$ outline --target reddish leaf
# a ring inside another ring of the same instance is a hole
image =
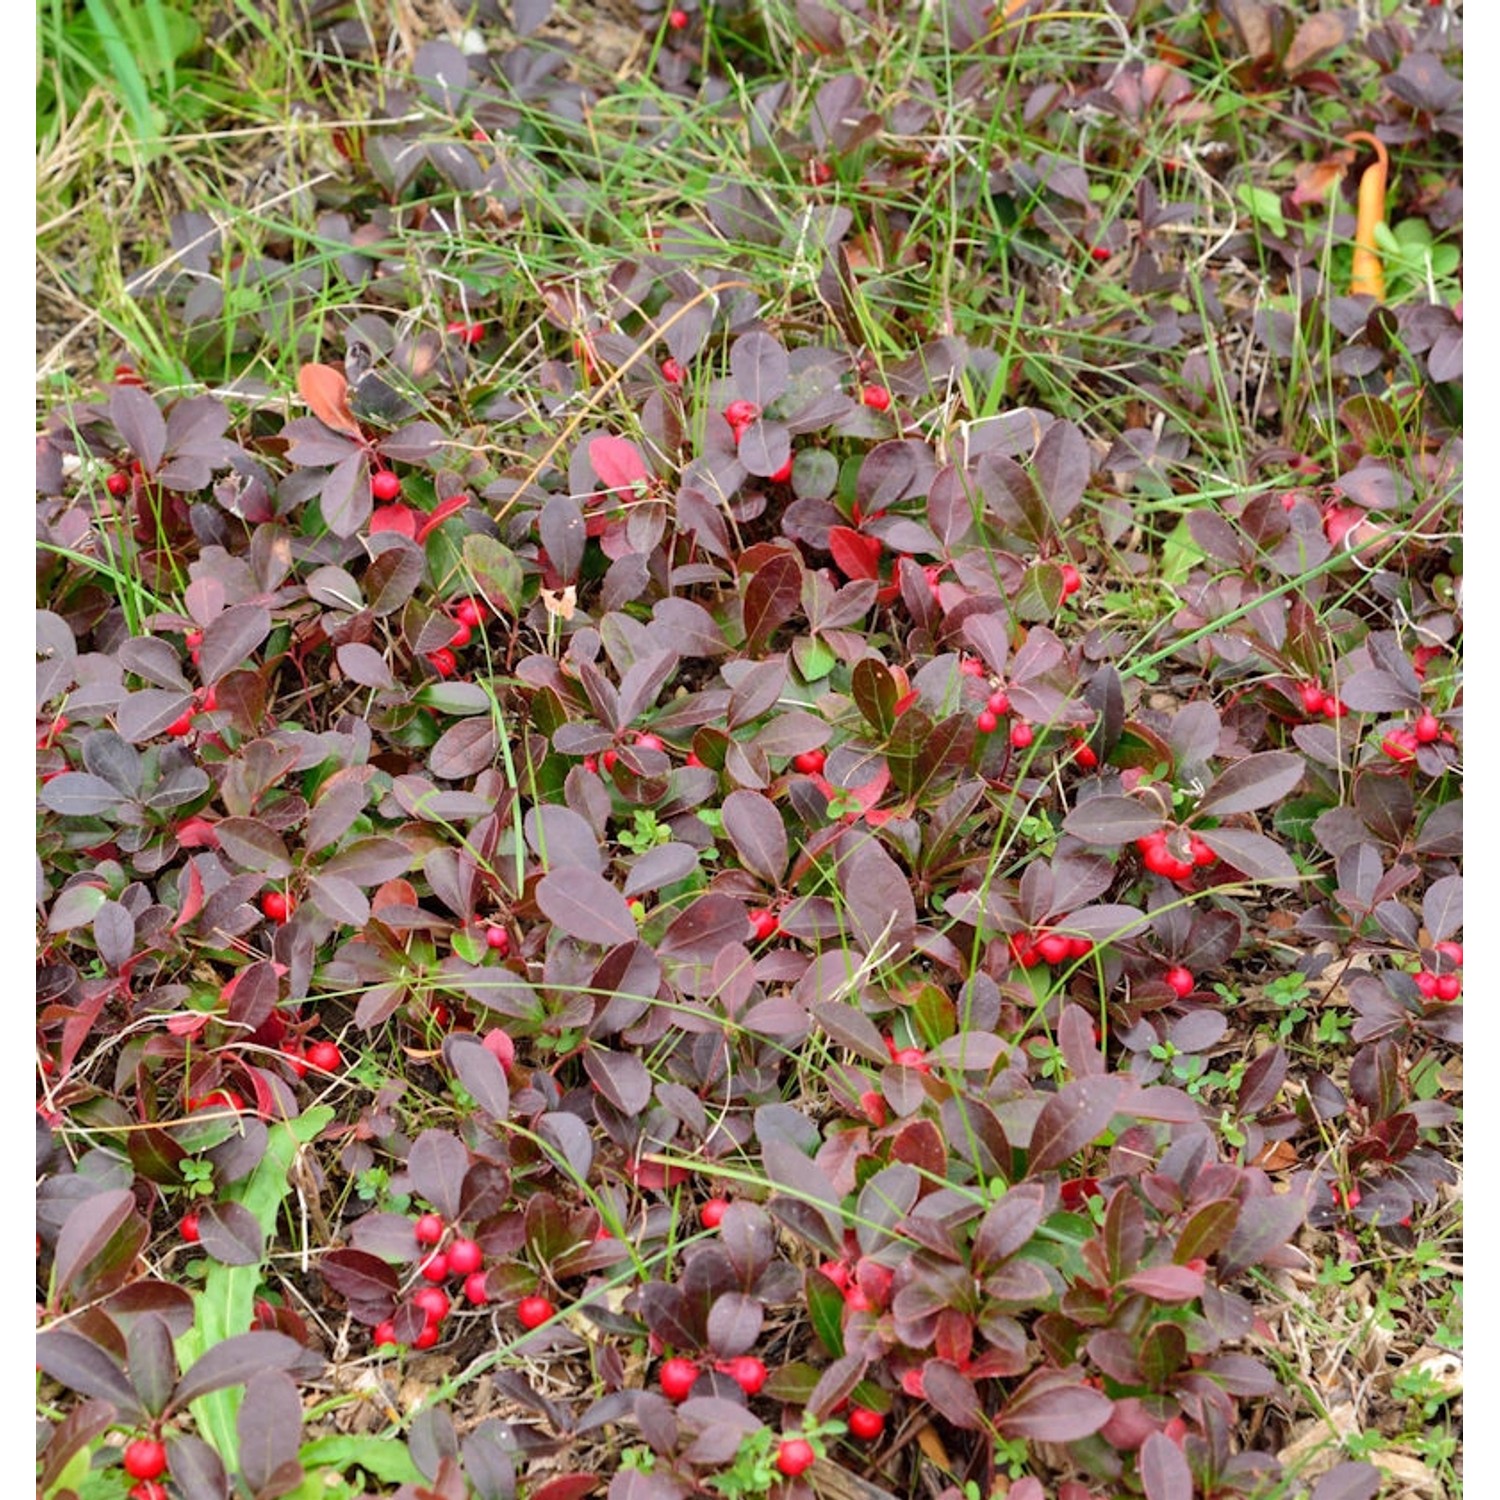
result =
[[[802,569],[798,559],[790,553],[778,552],[766,561],[753,575],[746,590],[743,609],[747,653],[755,655],[764,651],[776,629],[792,616],[800,602]]]
[[[463,1180],[469,1168],[469,1154],[463,1144],[451,1133],[436,1128],[421,1133],[413,1144],[408,1157],[408,1167],[413,1187],[446,1219],[455,1219],[459,1215]]]
[[[1045,1102],[1033,1128],[1028,1156],[1028,1176],[1060,1165],[1100,1135],[1118,1109],[1129,1088],[1128,1079],[1115,1075],[1099,1075],[1070,1082]]]
[[[1114,1406],[1110,1398],[1088,1386],[1057,1382],[1057,1376],[1041,1372],[1041,1379],[1035,1376],[1027,1380],[995,1419],[995,1426],[1003,1435],[1055,1443],[1073,1442],[1093,1434],[1107,1422]]]
[[[725,832],[733,843],[743,865],[773,888],[778,887],[785,871],[788,858],[787,836],[781,815],[770,801],[759,793],[748,791],[734,791],[725,799],[721,809]]]
[[[1288,751],[1269,751],[1248,756],[1234,763],[1211,785],[1198,804],[1198,815],[1211,812],[1220,817],[1267,807],[1284,799],[1301,781],[1305,768],[1302,758]]]
[[[294,1468],[299,1483],[301,1471],[295,1463],[300,1445],[303,1409],[297,1386],[284,1371],[275,1370],[258,1372],[249,1379],[236,1421],[239,1444],[239,1469],[255,1494],[285,1493],[279,1485],[272,1487],[272,1480],[291,1476]]]
[[[35,1361],[46,1374],[79,1394],[108,1402],[128,1417],[143,1418],[145,1414],[134,1389],[120,1365],[93,1341],[66,1328],[40,1333],[35,1340]]]
[[[238,1202],[221,1202],[207,1205],[200,1213],[200,1231],[203,1250],[214,1259],[226,1265],[257,1265],[264,1257],[264,1234],[255,1215]]]
[[[1192,1500],[1195,1492],[1191,1471],[1183,1452],[1162,1432],[1153,1432],[1143,1444],[1140,1457],[1140,1473],[1147,1500]]]
[[[637,485],[645,486],[649,480],[649,473],[644,459],[636,445],[622,438],[605,435],[593,439],[588,446],[589,460],[605,491],[623,491],[629,498],[634,496]]]
[[[848,579],[878,580],[880,555],[883,549],[879,539],[843,526],[834,526],[829,529],[828,546],[835,563]]]
[[[298,390],[314,415],[328,427],[357,439],[362,437],[358,423],[349,406],[347,398],[348,385],[344,375],[333,367],[315,363],[309,363],[300,367],[298,373]]]

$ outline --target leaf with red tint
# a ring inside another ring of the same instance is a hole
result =
[[[755,571],[746,589],[743,613],[747,652],[754,656],[765,649],[776,629],[787,621],[797,609],[801,594],[802,566],[797,557],[790,552],[777,552]]]
[[[1070,1382],[1053,1371],[1042,1370],[1023,1383],[995,1420],[995,1426],[1004,1435],[1056,1443],[1073,1442],[1096,1433],[1108,1420],[1114,1407],[1110,1398],[1088,1386]]]
[[[298,373],[298,390],[314,415],[328,427],[357,439],[362,437],[359,425],[348,404],[348,384],[342,372],[330,366],[310,362],[300,367]]]
[[[603,488],[609,492],[623,491],[627,495],[634,495],[637,486],[649,484],[649,473],[644,459],[636,445],[626,439],[605,435],[593,439],[588,446],[589,461]]]
[[[374,509],[370,517],[369,530],[372,535],[381,532],[395,532],[410,538],[415,538],[417,533],[416,514],[411,508],[403,504],[395,504]]]
[[[1164,1265],[1145,1268],[1126,1278],[1124,1286],[1167,1305],[1186,1303],[1201,1295],[1204,1287],[1203,1274],[1184,1265]]]
[[[530,1491],[530,1500],[580,1500],[596,1491],[602,1481],[596,1475],[575,1473],[552,1476]]]
[[[875,580],[879,579],[879,561],[883,547],[878,537],[866,535],[843,525],[829,528],[828,547],[836,564],[847,578]]]
[[[465,509],[471,502],[471,497],[465,490],[440,501],[432,512],[428,514],[416,530],[415,539],[419,544],[424,543],[431,532],[449,518]]]
[[[1036,1120],[1031,1136],[1028,1174],[1034,1174],[1057,1166],[1100,1135],[1119,1108],[1131,1085],[1127,1078],[1117,1075],[1101,1075],[1072,1081],[1048,1098]]]

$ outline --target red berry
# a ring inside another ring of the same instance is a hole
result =
[[[528,1330],[536,1329],[551,1319],[555,1313],[554,1305],[545,1297],[538,1295],[531,1295],[520,1300],[516,1310],[518,1321]]]
[[[439,1244],[447,1230],[442,1217],[435,1213],[428,1213],[419,1217],[414,1223],[414,1235],[419,1244],[431,1246]]]
[[[1103,262],[1110,259],[1111,253],[1109,249],[1102,245],[1096,245],[1091,248],[1090,252],[1091,258],[1098,262]]]
[[[779,931],[779,922],[774,912],[764,908],[752,909],[749,915],[757,940],[766,941]]]
[[[884,386],[876,384],[869,384],[864,387],[861,393],[861,400],[864,405],[878,411],[886,411],[891,404],[891,394]]]
[[[198,1211],[188,1211],[179,1222],[179,1232],[182,1239],[188,1243],[198,1243],[201,1237],[200,1230],[200,1217]]]
[[[1381,741],[1381,750],[1390,758],[1401,763],[1411,762],[1416,756],[1418,743],[1415,735],[1410,729],[1398,728],[1386,734]]]
[[[635,746],[639,748],[660,751],[665,751],[665,742],[658,735],[649,732],[637,733],[634,739]]]
[[[1331,695],[1326,695],[1322,705],[1322,711],[1325,717],[1336,720],[1347,716],[1349,711],[1347,705],[1340,699]]]
[[[1098,756],[1094,749],[1087,743],[1083,741],[1077,741],[1074,745],[1074,760],[1081,768],[1089,770],[1095,769],[1098,765]]]
[[[413,1304],[422,1310],[429,1321],[440,1322],[447,1317],[451,1309],[450,1297],[438,1286],[428,1286],[418,1290],[412,1297]]]
[[[474,1306],[482,1306],[488,1302],[487,1273],[482,1270],[477,1270],[467,1276],[463,1284],[463,1293],[466,1300]]]
[[[134,1485],[128,1492],[128,1500],[169,1500],[168,1490],[161,1484],[153,1480],[143,1480]],[[1409,1219],[1405,1222],[1409,1224]]]
[[[832,167],[825,161],[815,159],[809,162],[807,171],[810,182],[816,186],[825,185],[832,180],[834,175]]]
[[[469,598],[460,602],[455,611],[455,617],[460,624],[466,625],[472,629],[482,625],[484,618],[484,610],[482,604],[476,600]]]
[[[1063,583],[1062,596],[1065,600],[1082,587],[1082,578],[1077,568],[1071,564],[1063,564],[1060,570]]]
[[[1211,847],[1197,835],[1191,835],[1190,840],[1190,854],[1194,865],[1198,867],[1209,867],[1217,861],[1217,856]]]
[[[425,1280],[434,1283],[439,1283],[447,1278],[449,1271],[448,1257],[442,1252],[437,1252],[427,1258],[420,1267],[420,1273]]]
[[[487,947],[503,954],[509,950],[511,943],[509,932],[503,925],[493,924],[487,927],[485,936]]]
[[[1425,712],[1416,720],[1413,730],[1416,740],[1422,744],[1432,743],[1439,739],[1441,732],[1441,726],[1437,718],[1430,713]]]
[[[754,403],[741,398],[730,402],[724,410],[725,419],[731,427],[738,429],[747,426],[760,416],[760,408]]]
[[[816,1459],[816,1454],[810,1443],[803,1439],[786,1439],[781,1442],[778,1449],[776,1464],[779,1471],[787,1477],[798,1477],[812,1466]]]
[[[700,1222],[706,1229],[715,1229],[720,1225],[729,1206],[728,1200],[717,1197],[707,1200],[701,1207],[699,1213]]]
[[[826,754],[821,748],[801,753],[794,757],[793,764],[796,770],[803,773],[813,775],[819,774],[823,771],[826,764]]]
[[[440,1326],[435,1322],[428,1322],[412,1342],[412,1347],[421,1350],[433,1347],[438,1341],[440,1336]]]
[[[592,774],[597,773],[599,768],[597,759],[593,756],[585,756],[581,762],[582,768],[585,772]]]
[[[922,1049],[915,1047],[893,1050],[892,1059],[897,1066],[910,1067],[921,1073],[929,1073],[930,1069],[925,1059],[925,1053]]]
[[[310,1067],[326,1073],[335,1073],[342,1067],[343,1061],[341,1051],[335,1043],[326,1040],[311,1044],[306,1049],[304,1055],[306,1062]]]
[[[393,1320],[384,1320],[376,1326],[373,1333],[373,1340],[376,1347],[388,1346],[399,1347],[399,1342],[396,1335]]]
[[[846,1308],[854,1312],[866,1312],[872,1310],[872,1305],[866,1293],[857,1285],[850,1285],[844,1291],[843,1300]]]
[[[383,503],[391,502],[398,498],[402,491],[402,483],[398,476],[388,470],[379,470],[372,476],[371,491],[374,499]]]
[[[988,707],[979,712],[976,721],[976,727],[981,734],[992,734],[998,727],[999,720],[996,714]]]
[[[126,1472],[134,1479],[145,1480],[155,1479],[165,1471],[167,1466],[167,1452],[164,1444],[156,1439],[138,1438],[127,1444],[124,1450],[123,1461]]]
[[[703,768],[705,764],[694,751],[689,751],[686,756],[684,762],[685,766],[699,768]]]
[[[1007,693],[1002,689],[997,689],[990,694],[987,703],[988,710],[998,716],[1007,715],[1010,711],[1011,705]]]
[[[1191,972],[1181,965],[1168,969],[1164,977],[1166,983],[1180,998],[1185,997],[1193,991],[1196,982]]]
[[[1425,970],[1415,975],[1415,984],[1420,994],[1425,998],[1436,998],[1438,991],[1439,976]]]
[[[1034,732],[1031,726],[1023,721],[1019,721],[1012,726],[1009,737],[1012,748],[1023,749],[1030,746],[1034,739]]]
[[[769,1375],[763,1361],[753,1356],[741,1355],[726,1361],[717,1366],[718,1370],[733,1379],[747,1396],[755,1396],[764,1386]]]
[[[492,1028],[481,1038],[481,1043],[500,1063],[507,1073],[514,1064],[516,1052],[514,1042],[507,1032],[500,1028]]]
[[[460,649],[468,645],[472,637],[472,627],[460,621],[456,625],[455,631],[448,644],[450,649]]]
[[[110,495],[119,498],[127,494],[130,488],[130,479],[125,473],[116,471],[110,474],[105,481],[106,488]]]
[[[203,638],[203,632],[198,630],[190,630],[185,633],[184,638],[184,643],[191,651],[201,646]]]
[[[669,383],[676,385],[683,384],[685,377],[684,367],[675,358],[669,358],[662,361],[660,371],[664,379]]]
[[[1066,961],[1070,955],[1071,946],[1069,939],[1062,935],[1049,933],[1038,939],[1035,945],[1037,951],[1048,965],[1055,965]]]
[[[1026,934],[1012,934],[1007,941],[1013,959],[1022,966],[1029,969],[1035,967],[1043,961],[1037,951],[1030,936]]]
[[[768,477],[770,482],[784,484],[790,480],[793,470],[793,460],[790,456],[783,464]]]
[[[1069,957],[1075,959],[1086,957],[1092,952],[1093,948],[1092,940],[1083,936],[1077,936],[1068,938],[1069,946]]]
[[[1437,998],[1444,1001],[1452,1001],[1458,998],[1461,990],[1461,982],[1456,974],[1447,974],[1438,977],[1436,989]]]
[[[848,1285],[848,1269],[841,1261],[826,1261],[819,1266],[819,1272],[832,1282],[836,1286],[842,1290],[846,1289]]]
[[[603,768],[606,772],[611,771],[614,767],[618,758],[617,752],[612,748],[605,750],[600,758]]]
[[[675,8],[668,14],[667,21],[668,26],[675,30],[681,30],[687,27],[689,23],[689,18],[687,12],[680,8]]]
[[[189,709],[167,727],[166,734],[176,738],[183,738],[192,732],[194,712]]]
[[[963,675],[974,677],[982,677],[986,675],[986,669],[984,664],[978,657],[965,657],[960,660],[959,669]]]
[[[699,1371],[697,1364],[685,1358],[676,1357],[665,1361],[659,1370],[659,1382],[663,1393],[670,1401],[679,1402],[685,1400],[698,1379]]]
[[[445,331],[449,334],[463,339],[467,337],[468,324],[460,319],[447,322]]]
[[[873,1441],[881,1435],[885,1424],[884,1415],[871,1409],[857,1406],[849,1412],[848,1425],[851,1435],[863,1441]]]
[[[439,676],[444,677],[450,676],[456,671],[457,661],[452,651],[444,647],[429,653],[427,658],[432,668]]]
[[[1326,696],[1322,687],[1315,683],[1304,683],[1299,686],[1298,691],[1305,712],[1311,715],[1322,713]]]
[[[1463,948],[1459,943],[1450,940],[1439,942],[1435,945],[1435,951],[1440,955],[1449,959],[1455,967],[1463,967]]]
[[[278,923],[283,923],[288,919],[293,909],[293,899],[283,892],[272,890],[264,893],[260,900],[261,910],[267,918]]]
[[[447,1252],[449,1269],[452,1274],[466,1277],[482,1267],[484,1260],[483,1250],[476,1241],[466,1238],[460,1238],[453,1241]]]

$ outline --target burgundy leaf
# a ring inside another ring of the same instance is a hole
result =
[[[981,1406],[973,1383],[952,1364],[942,1359],[929,1359],[923,1364],[921,1374],[923,1393],[940,1415],[955,1426],[970,1430],[981,1430],[985,1424]]]
[[[1381,1471],[1370,1463],[1347,1461],[1337,1465],[1319,1478],[1312,1491],[1312,1500],[1374,1500],[1381,1487],[1382,1480]]]
[[[1192,1270],[1185,1265],[1160,1265],[1139,1270],[1127,1278],[1124,1284],[1131,1289],[1164,1304],[1170,1305],[1188,1302],[1202,1294],[1205,1280],[1201,1272]]]
[[[736,395],[763,409],[778,398],[786,388],[791,376],[787,352],[776,339],[762,331],[752,331],[736,339],[730,350],[730,364]]]
[[[1307,1216],[1309,1179],[1305,1176],[1294,1182],[1287,1192],[1259,1196],[1246,1200],[1235,1228],[1221,1254],[1219,1268],[1224,1277],[1235,1276],[1259,1263],[1293,1238]]]
[[[176,690],[148,689],[128,695],[120,705],[114,720],[122,737],[133,744],[143,743],[158,736],[193,706],[191,696]]]
[[[445,1057],[462,1084],[482,1110],[497,1122],[507,1120],[509,1113],[509,1087],[503,1066],[473,1033],[453,1033],[444,1039],[443,1050]]]
[[[1199,815],[1211,812],[1220,817],[1267,807],[1285,798],[1301,781],[1305,768],[1302,758],[1288,751],[1269,751],[1248,756],[1229,767],[1208,789],[1196,809]]]
[[[227,1201],[209,1204],[200,1211],[200,1232],[203,1250],[214,1259],[225,1265],[257,1265],[265,1257],[264,1233],[255,1215],[239,1203]]]
[[[653,1087],[651,1077],[641,1059],[634,1054],[595,1048],[584,1053],[584,1071],[606,1099],[629,1118],[643,1114],[650,1101]]]
[[[981,1276],[1020,1249],[1029,1241],[1042,1220],[1046,1193],[1040,1183],[1024,1183],[1010,1189],[988,1210],[975,1233],[973,1248],[974,1269],[976,1276]]]
[[[746,638],[746,651],[753,656],[764,651],[776,629],[791,617],[800,602],[802,567],[796,556],[786,552],[777,552],[754,573],[746,590],[743,608],[743,620]]]
[[[118,1363],[93,1341],[67,1329],[42,1332],[35,1340],[35,1361],[47,1375],[81,1395],[109,1402],[123,1414],[134,1419],[144,1419],[145,1412],[130,1381]]]
[[[173,1407],[179,1408],[210,1392],[242,1383],[261,1370],[274,1369],[316,1374],[322,1371],[322,1359],[291,1338],[276,1332],[256,1331],[231,1337],[209,1348],[185,1373],[174,1394]]]
[[[413,1187],[446,1219],[455,1219],[459,1213],[463,1180],[469,1168],[469,1153],[455,1135],[439,1129],[430,1129],[421,1133],[413,1144],[408,1157],[408,1167]]]
[[[1156,831],[1162,824],[1161,813],[1142,801],[1124,796],[1102,795],[1080,803],[1065,816],[1063,824],[1065,830],[1085,843],[1111,847],[1122,845]]]
[[[54,1255],[53,1275],[56,1285],[61,1288],[72,1288],[75,1281],[103,1254],[118,1231],[135,1215],[135,1197],[129,1189],[121,1188],[92,1193],[69,1212],[59,1234]],[[87,1287],[77,1287],[78,1292],[87,1292]]]
[[[110,418],[130,449],[140,461],[144,472],[149,475],[155,474],[165,453],[167,440],[167,424],[154,399],[138,386],[118,385],[111,390],[109,401]]]
[[[357,642],[347,642],[337,648],[336,657],[340,668],[349,679],[358,685],[378,689],[393,689],[397,684],[383,656],[369,645]]]
[[[442,779],[460,781],[470,779],[495,763],[498,750],[498,739],[493,722],[487,718],[467,718],[453,725],[442,735],[429,753],[428,765],[433,775]]]
[[[1253,880],[1279,884],[1291,884],[1300,880],[1300,874],[1290,856],[1282,846],[1263,835],[1239,828],[1205,829],[1200,837],[1221,859]]]
[[[542,912],[564,932],[580,941],[609,947],[635,940],[636,924],[625,900],[614,887],[592,871],[576,868],[567,868],[546,875],[537,884],[535,895]]]
[[[1154,1432],[1145,1440],[1140,1453],[1140,1476],[1147,1500],[1193,1500],[1195,1492],[1192,1474],[1182,1450],[1161,1432]]]
[[[737,1291],[721,1294],[714,1302],[709,1311],[707,1323],[708,1342],[715,1355],[726,1359],[751,1351],[759,1339],[764,1319],[764,1308],[759,1298]]]
[[[1068,1443],[1087,1437],[1100,1429],[1108,1420],[1113,1408],[1111,1399],[1088,1386],[1055,1382],[1058,1377],[1041,1372],[1043,1379],[1034,1376],[1026,1381],[995,1419],[995,1427],[1004,1435],[1051,1443]]]
[[[1119,1108],[1130,1086],[1125,1078],[1115,1075],[1100,1075],[1069,1082],[1045,1102],[1033,1128],[1028,1156],[1028,1176],[1060,1165],[1100,1135]]]
[[[235,604],[224,611],[205,627],[200,648],[199,669],[205,686],[213,685],[230,671],[244,663],[268,636],[271,628],[271,616],[263,606],[255,604]]]
[[[779,886],[787,865],[788,851],[787,837],[781,814],[770,800],[758,793],[750,791],[734,791],[724,800],[721,810],[725,830],[744,866],[772,888]]]
[[[379,1315],[385,1318],[394,1307],[400,1284],[396,1270],[377,1256],[359,1249],[345,1248],[329,1251],[317,1261],[318,1270],[331,1288],[350,1303],[368,1310],[383,1309]],[[410,1220],[405,1220],[404,1244],[412,1243]]]
[[[254,1493],[263,1494],[273,1475],[288,1465],[295,1465],[300,1444],[303,1412],[301,1397],[295,1384],[284,1371],[270,1370],[255,1374],[249,1379],[236,1421],[239,1444],[239,1468]]]

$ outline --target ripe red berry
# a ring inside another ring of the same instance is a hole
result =
[[[440,1335],[440,1325],[435,1322],[428,1322],[417,1336],[412,1340],[412,1347],[419,1350],[424,1350],[432,1347],[438,1342]]]
[[[260,900],[261,910],[267,918],[278,923],[284,923],[289,917],[293,909],[293,902],[291,897],[280,891],[272,890],[264,893]]]
[[[849,1413],[848,1426],[852,1436],[866,1442],[873,1441],[881,1435],[885,1424],[885,1418],[883,1414],[868,1408],[855,1406]]]
[[[444,677],[450,676],[456,671],[457,663],[454,653],[446,647],[442,647],[428,654],[427,658],[432,668],[439,676]]]
[[[460,624],[467,625],[472,629],[477,628],[484,622],[484,608],[480,602],[471,598],[467,598],[459,603],[455,611],[455,617]]]
[[[335,1043],[326,1040],[311,1044],[306,1049],[304,1055],[307,1065],[314,1069],[327,1073],[335,1073],[344,1065],[341,1051]]]
[[[120,498],[127,494],[130,488],[130,479],[125,473],[116,471],[110,474],[105,481],[106,488],[110,495]]]
[[[167,727],[166,733],[175,738],[183,738],[192,732],[194,715],[192,710],[188,710]]]
[[[500,1028],[493,1028],[481,1038],[481,1043],[500,1063],[507,1072],[515,1064],[515,1043],[507,1032]]]
[[[764,908],[752,909],[749,915],[757,940],[764,941],[774,936],[779,930],[779,922],[774,912]]]
[[[667,22],[668,26],[675,30],[681,30],[687,27],[689,23],[689,18],[687,12],[680,8],[675,8],[668,13]]]
[[[1388,732],[1381,741],[1381,750],[1390,758],[1400,763],[1408,763],[1415,759],[1418,746],[1417,738],[1412,730],[1402,727]]]
[[[669,358],[662,361],[660,371],[664,379],[669,383],[676,385],[682,384],[685,379],[685,372],[683,367],[675,358]]]
[[[1099,762],[1097,753],[1086,741],[1074,741],[1073,750],[1073,757],[1076,764],[1082,769],[1089,770],[1097,768]]]
[[[611,771],[614,767],[618,758],[617,752],[613,748],[609,748],[604,751],[601,757],[601,763],[605,771]]]
[[[190,650],[194,650],[201,646],[203,638],[203,632],[198,630],[188,630],[184,636],[184,643]]]
[[[729,1206],[728,1200],[717,1197],[707,1200],[701,1207],[699,1213],[700,1222],[706,1229],[716,1229],[720,1224]]]
[[[1435,946],[1435,951],[1440,955],[1449,959],[1455,967],[1463,967],[1463,950],[1462,945],[1454,941],[1449,940],[1438,942]]]
[[[373,1334],[373,1341],[376,1347],[390,1346],[399,1347],[393,1320],[386,1320],[376,1325]]]
[[[1075,959],[1086,957],[1092,952],[1093,948],[1092,940],[1082,935],[1068,938],[1069,948],[1069,957]]]
[[[489,1299],[487,1284],[487,1273],[482,1270],[476,1270],[467,1276],[463,1284],[463,1295],[470,1304],[476,1306],[485,1305]]]
[[[698,1379],[699,1371],[696,1362],[680,1357],[675,1357],[665,1361],[659,1370],[659,1381],[663,1394],[672,1402],[680,1402],[686,1399]]]
[[[1436,989],[1437,998],[1444,1001],[1452,1001],[1458,998],[1461,990],[1461,982],[1456,974],[1447,974],[1438,977]]]
[[[1319,714],[1323,711],[1326,695],[1324,690],[1319,684],[1310,682],[1299,685],[1298,691],[1304,710],[1309,715]]]
[[[843,1299],[846,1309],[855,1312],[864,1312],[872,1310],[872,1304],[863,1289],[857,1285],[850,1285],[844,1289]]]
[[[798,1477],[812,1466],[816,1459],[816,1454],[810,1443],[803,1439],[786,1439],[781,1442],[778,1449],[776,1464],[779,1471],[787,1477]]]
[[[998,716],[1003,716],[1009,714],[1011,706],[1007,693],[1002,689],[997,689],[990,694],[987,700],[987,707],[990,712]]]
[[[1061,565],[1062,584],[1062,597],[1066,599],[1079,590],[1082,585],[1082,578],[1077,568],[1072,563]]]
[[[1438,975],[1425,970],[1418,973],[1415,977],[1415,984],[1420,994],[1425,998],[1435,998],[1438,990]]]
[[[661,751],[665,750],[665,742],[658,735],[648,732],[635,734],[634,743],[637,748]]]
[[[430,1246],[440,1243],[447,1229],[442,1218],[437,1213],[427,1213],[416,1219],[413,1226],[415,1238],[419,1244]]]
[[[167,1452],[164,1444],[158,1440],[146,1438],[138,1438],[127,1444],[124,1450],[123,1463],[126,1471],[133,1479],[144,1480],[155,1479],[165,1471],[167,1466]]]
[[[452,1274],[466,1277],[481,1268],[484,1260],[483,1250],[476,1241],[466,1238],[460,1238],[454,1240],[447,1250],[449,1269]]]
[[[429,1321],[440,1322],[447,1317],[451,1309],[451,1303],[447,1294],[439,1286],[428,1286],[418,1290],[412,1297],[413,1304],[422,1310]]]
[[[402,483],[398,476],[388,470],[380,470],[373,475],[371,481],[371,491],[374,499],[383,503],[388,503],[397,499],[402,491]]]
[[[823,771],[826,764],[826,754],[821,748],[801,753],[794,757],[793,764],[796,770],[803,773],[812,775],[819,774]]]
[[[1034,945],[1046,964],[1055,965],[1066,961],[1070,955],[1071,948],[1070,939],[1060,934],[1049,933],[1038,939]]]
[[[1195,979],[1191,972],[1185,967],[1178,965],[1168,969],[1164,977],[1166,984],[1181,998],[1190,994],[1195,987]]]
[[[1209,867],[1217,861],[1217,856],[1211,847],[1197,835],[1191,835],[1190,840],[1190,852],[1193,864],[1198,867]]]
[[[747,426],[759,417],[761,409],[754,403],[741,398],[730,402],[724,410],[725,419],[732,428],[740,429]]]
[[[995,712],[987,707],[979,712],[976,719],[976,726],[979,733],[986,734],[992,733],[997,729],[999,720]]]
[[[724,1362],[715,1367],[722,1373],[727,1375],[736,1382],[747,1396],[754,1396],[763,1388],[769,1375],[764,1362],[753,1356],[741,1355]]]
[[[793,460],[790,456],[783,464],[768,477],[771,482],[781,484],[789,481],[793,471]]]
[[[434,1283],[439,1283],[446,1279],[449,1273],[449,1267],[447,1255],[439,1251],[427,1258],[420,1267],[420,1273],[425,1280]]]
[[[1028,748],[1034,741],[1034,732],[1031,726],[1023,721],[1019,721],[1012,726],[1009,737],[1012,747],[1019,749]]]
[[[460,621],[458,621],[453,636],[449,640],[448,646],[450,650],[461,649],[469,644],[472,637],[472,627]]]
[[[1441,732],[1441,726],[1437,718],[1429,712],[1425,712],[1416,720],[1413,730],[1416,740],[1422,744],[1432,743],[1439,739]]]
[[[1323,716],[1336,720],[1346,717],[1349,711],[1347,705],[1340,699],[1332,695],[1325,695],[1322,707]]]
[[[695,752],[689,751],[686,756],[684,762],[685,766],[698,768],[702,768],[706,765]]]
[[[545,1297],[538,1295],[531,1295],[520,1300],[516,1310],[518,1321],[528,1330],[536,1329],[551,1319],[555,1313],[554,1305]]]
[[[809,162],[807,170],[810,182],[816,186],[825,185],[832,180],[834,173],[832,168],[826,161],[815,159]]]
[[[511,943],[509,932],[503,925],[493,924],[486,928],[486,943],[489,948],[503,954],[509,950]]]
[[[179,1232],[182,1239],[188,1243],[198,1243],[201,1237],[200,1230],[200,1217],[197,1211],[188,1211],[179,1222]]]
[[[891,394],[884,386],[876,384],[870,384],[863,387],[861,394],[861,400],[864,405],[878,411],[886,411],[891,404]]]
[[[1008,945],[1013,959],[1023,967],[1032,968],[1043,962],[1029,934],[1011,934],[1008,940]]]

